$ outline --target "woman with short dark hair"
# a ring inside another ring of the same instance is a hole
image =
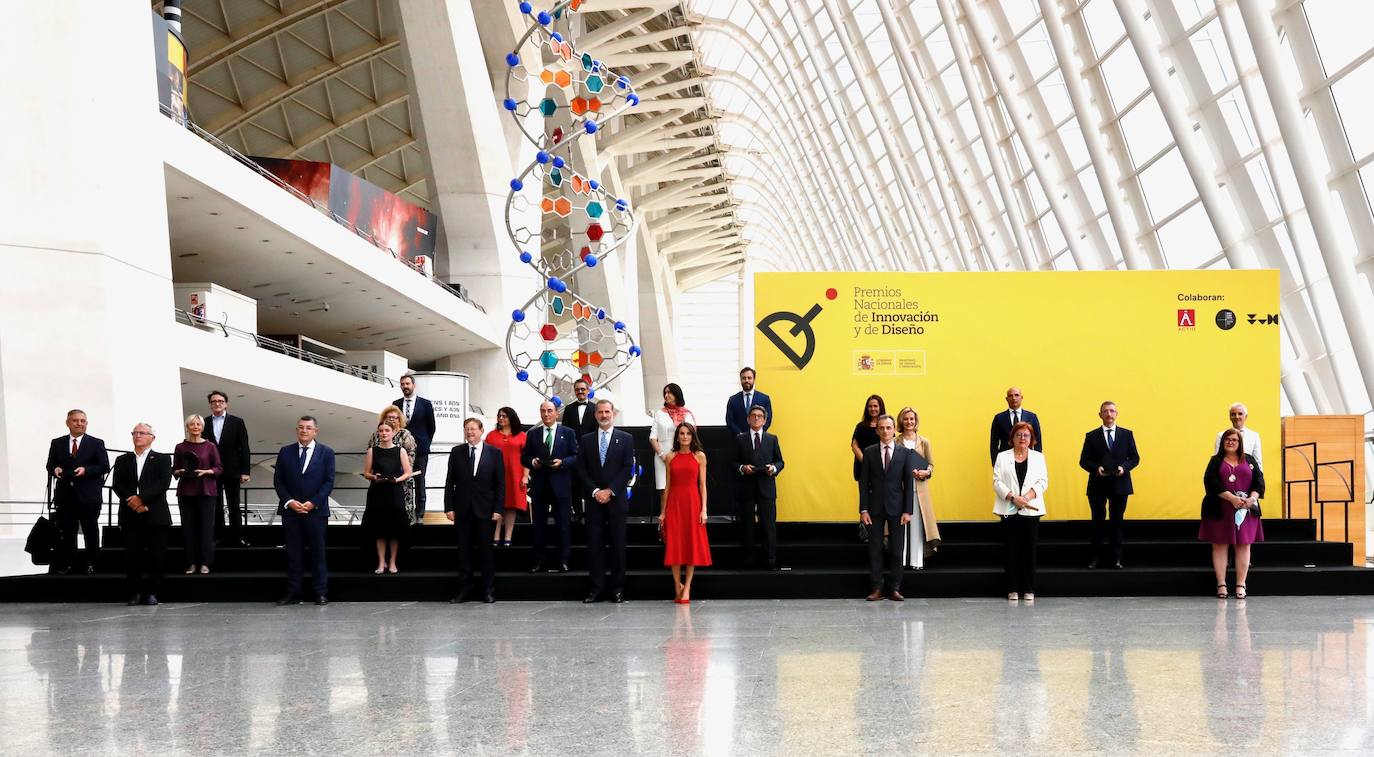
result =
[[[1250,562],[1251,544],[1264,540],[1259,501],[1265,494],[1264,476],[1255,457],[1244,451],[1242,431],[1230,427],[1221,435],[1218,453],[1210,459],[1204,472],[1205,495],[1201,507],[1201,522],[1197,539],[1212,543],[1212,561],[1216,582],[1216,596],[1220,599],[1227,598],[1226,574],[1228,546],[1233,546],[1235,555],[1236,599],[1246,599],[1247,593],[1246,584]]]

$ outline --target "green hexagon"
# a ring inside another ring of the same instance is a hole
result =
[[[549,178],[550,184],[556,187],[561,185],[563,178],[560,169],[550,169]]]
[[[591,75],[586,77],[584,84],[587,90],[592,93],[599,93],[605,86],[602,78],[597,75]]]
[[[582,67],[589,72],[593,70],[593,59],[589,53],[585,53],[581,58]]]
[[[550,304],[552,311],[557,315],[562,315],[565,308],[563,301],[560,297],[553,297]]]
[[[547,370],[552,370],[558,365],[558,357],[551,351],[543,351],[539,359],[540,364]]]
[[[593,201],[587,204],[585,208],[586,215],[592,218],[600,218],[604,211],[603,207],[599,202]]]
[[[555,102],[552,98],[546,98],[539,104],[539,110],[544,117],[551,117],[557,112],[557,106]]]

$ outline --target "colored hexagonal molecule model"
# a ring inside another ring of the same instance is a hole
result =
[[[588,217],[593,218],[600,218],[604,211],[603,207],[599,202],[591,201],[585,207],[585,211]]]
[[[557,315],[562,315],[565,309],[564,301],[562,297],[553,297],[550,302],[550,309]]]
[[[541,353],[539,361],[540,363],[545,369],[550,370],[554,369],[558,363],[558,359],[553,351],[546,350]]]
[[[541,337],[546,341],[554,341],[558,336],[558,331],[556,326],[550,323],[541,327],[540,332]]]
[[[604,234],[604,231],[600,225],[596,223],[589,225],[586,231],[587,237],[594,242],[601,240]]]
[[[590,93],[595,94],[601,92],[604,87],[604,81],[600,76],[593,74],[585,78],[583,83],[585,87]]]

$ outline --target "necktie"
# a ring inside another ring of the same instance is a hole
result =
[[[1020,417],[1019,410],[1013,411],[1013,417],[1012,421],[1013,425],[1020,422]]]
[[[754,450],[757,451],[760,449],[760,437],[756,432],[753,436],[754,446]]]
[[[472,445],[469,445],[468,456],[468,467],[474,476],[476,472],[475,468],[476,458],[476,447]]]
[[[1107,445],[1109,452],[1113,447],[1113,433],[1111,429],[1107,429]]]
[[[77,438],[73,438],[71,446],[71,455],[73,458],[77,455],[79,446]]]
[[[299,451],[299,455],[298,459],[302,467],[303,472],[305,467],[308,447],[306,446],[300,446]]]
[[[600,433],[599,456],[601,465],[604,466],[606,459],[608,447],[609,432],[604,431]]]
[[[890,461],[891,448],[885,445],[883,448],[883,468],[885,472],[888,469]]]
[[[751,407],[752,403],[752,393],[746,393],[744,396],[744,402],[746,411]]]
[[[553,437],[553,433],[551,428],[546,428],[545,440],[545,444],[550,453],[552,452]]]
[[[411,419],[412,409],[412,400],[406,397],[404,411],[407,420]]]

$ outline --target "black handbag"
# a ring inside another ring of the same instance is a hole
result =
[[[45,516],[40,515],[31,529],[26,541],[25,551],[30,554],[34,565],[46,565],[50,563],[57,541],[57,530],[53,522]]]

